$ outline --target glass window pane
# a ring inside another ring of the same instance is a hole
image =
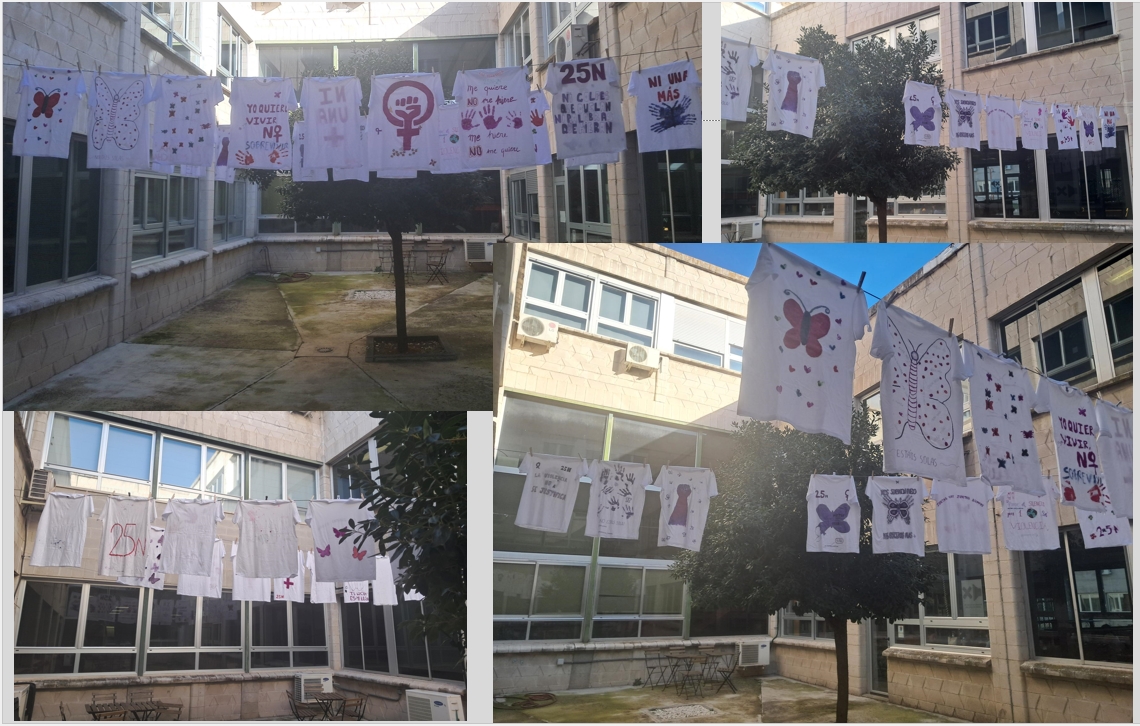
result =
[[[328,653],[326,649],[325,651],[302,651],[293,653],[293,668],[299,668],[323,667],[328,666]]]
[[[581,614],[586,572],[586,566],[540,565],[538,569],[537,581],[534,596],[534,613],[545,615],[570,615]]]
[[[1021,148],[1021,141],[1019,137],[1017,151],[1001,151],[1002,170],[1005,190],[1003,202],[1006,218],[1038,218],[1038,202],[1035,167],[1035,151]]]
[[[150,646],[154,648],[175,647],[194,647],[197,597],[180,595],[173,590],[153,591],[152,610],[150,617]],[[154,663],[148,658],[148,669],[155,667]]]
[[[75,647],[81,594],[82,586],[75,584],[28,581],[26,584],[16,642],[17,647]]]
[[[132,653],[108,653],[84,652],[81,656],[79,667],[79,673],[96,673],[127,672],[134,671],[136,655]]]
[[[130,647],[136,645],[136,634],[138,618],[139,589],[133,588],[90,586],[89,591],[85,630],[84,647]],[[85,669],[82,661],[79,669]]]
[[[19,200],[20,157],[12,156],[14,125],[5,123],[3,127],[3,167],[4,181],[3,204],[3,294],[13,292],[15,288],[16,253]]]
[[[160,249],[162,237],[162,232],[147,234],[140,234],[136,233],[132,235],[132,261],[136,261],[156,256],[160,253]]]
[[[674,354],[720,367],[723,363],[723,359],[721,355],[688,346],[678,343],[674,343]],[[739,366],[736,370],[740,370]]]
[[[28,236],[27,281],[28,286],[61,279],[63,272],[63,235],[66,195],[67,159],[35,157],[30,160],[32,164],[32,181]]]
[[[623,322],[625,318],[625,307],[626,293],[608,285],[603,285],[602,292],[600,309],[599,313],[602,318]]]
[[[570,620],[572,621],[531,621],[529,640],[577,640],[581,638],[582,628],[582,621]]]
[[[291,659],[289,651],[262,651],[251,653],[251,668],[255,669],[268,668],[287,668],[291,667]]]
[[[287,465],[288,473],[288,497],[296,502],[300,509],[306,509],[308,501],[315,496],[315,471]]]
[[[1130,183],[1125,155],[1127,130],[1119,129],[1117,147],[1083,154],[1088,183],[1091,218],[1117,220],[1132,219]]]
[[[1065,551],[1063,546],[1056,550],[1025,552],[1025,565],[1031,624],[1033,636],[1033,652],[1036,657],[1051,657],[1076,659],[1080,657],[1077,641],[1077,633]]]
[[[638,637],[639,621],[635,620],[595,620],[593,623],[593,637],[598,639],[613,638],[634,638]]]
[[[637,295],[632,295],[632,301],[630,319],[629,323],[634,326],[648,330],[652,330],[654,321],[655,301],[649,298]]]
[[[202,598],[202,619],[201,646],[206,647],[241,647],[241,603],[233,600],[229,591],[222,591],[222,598]]]
[[[76,655],[72,653],[61,654],[17,653],[14,658],[14,673],[19,674],[36,674],[73,673]]]
[[[384,608],[361,604],[360,608],[361,626],[361,633],[363,645],[363,668],[370,671],[386,673],[390,671],[387,648],[384,614]]]
[[[531,449],[535,454],[548,454],[566,456],[579,456],[589,460],[602,457],[602,449],[607,417],[601,414],[517,398],[505,399],[496,464],[502,466],[517,466],[526,452]]]
[[[238,454],[207,447],[206,476],[205,491],[239,497],[242,495],[241,486],[241,458]]]
[[[1123,547],[1086,549],[1079,529],[1066,530],[1079,611],[1081,638],[1085,660],[1121,663],[1133,663],[1132,608],[1128,564]]]
[[[282,467],[279,463],[266,461],[251,457],[250,466],[250,499],[280,499],[282,491]]]
[[[542,300],[548,302],[554,302],[557,279],[558,274],[556,270],[534,263],[531,268],[527,291],[528,297]]]
[[[168,234],[168,243],[167,250],[168,254],[183,250],[192,248],[194,245],[194,230],[191,228],[183,228],[185,229],[171,230]]]
[[[198,654],[199,662],[199,670],[236,670],[243,668],[241,652],[213,652],[205,651]]]
[[[597,614],[636,614],[640,613],[642,582],[642,570],[638,568],[624,568],[602,567],[599,574]]]
[[[170,197],[168,207],[168,222],[172,224],[177,224],[181,218],[182,186],[183,179],[180,177],[170,177],[169,182],[169,191]]]
[[[98,254],[98,191],[99,171],[88,170],[86,162],[87,146],[86,141],[73,141],[71,145],[72,172],[70,179],[70,208],[67,275],[70,279],[96,270]]]
[[[1112,33],[1111,10],[1111,3],[1104,2],[1100,3],[1091,2],[1087,3],[1065,3],[1071,5],[1076,42],[1107,36]]]
[[[340,601],[341,613],[342,637],[342,648],[343,660],[345,668],[364,669],[363,652],[361,640],[361,633],[360,610],[362,605],[358,603],[346,603]]]
[[[293,646],[326,646],[324,608],[324,604],[303,603],[293,602],[292,606],[293,624]]]
[[[672,637],[681,637],[683,630],[683,620],[666,620],[662,621],[654,620],[646,620],[641,622],[641,630],[640,637],[645,638]]]
[[[956,593],[958,617],[987,617],[986,596],[981,555],[955,554]]]
[[[1073,42],[1072,20],[1069,2],[1043,2],[1034,4],[1036,26],[1038,41],[1038,48],[1042,50],[1066,44]]]
[[[696,433],[675,429],[655,424],[615,417],[614,421],[610,456],[611,460],[650,464],[654,471],[667,464],[678,466],[695,466]]]
[[[681,614],[683,607],[684,583],[673,578],[668,570],[659,570],[647,569],[645,573],[645,585],[643,614]]]
[[[1089,219],[1089,212],[1082,152],[1078,150],[1057,150],[1055,136],[1049,136],[1046,154],[1047,172],[1049,183],[1050,214],[1054,219]]]
[[[287,605],[284,600],[273,602],[251,602],[252,619],[252,627],[251,645],[256,646],[276,646],[283,647],[288,646]]]
[[[925,616],[930,617],[951,617],[949,564],[947,554],[936,551],[936,546],[928,546],[926,557],[928,564],[934,573],[933,583],[924,594]]]
[[[57,414],[54,416],[47,463],[93,471],[97,471],[102,434],[102,424]]]
[[[493,614],[497,615],[512,614],[525,615],[529,614],[535,567],[531,564],[493,563],[493,587],[494,601]]]
[[[691,614],[690,637],[706,637],[767,634],[769,627],[768,615],[749,611],[731,610],[724,609],[712,611],[694,609]]]
[[[506,640],[526,640],[527,636],[527,622],[523,621],[496,621],[493,626],[493,640],[497,641]]]
[[[194,488],[198,486],[201,472],[201,446],[163,437],[162,444],[162,457],[160,473],[160,483],[170,485],[188,488]]]
[[[524,307],[524,312],[529,314],[536,315],[544,319],[556,322],[561,326],[568,327],[580,330],[585,330],[586,326],[586,320],[585,316],[573,315],[527,303]]]
[[[147,178],[147,198],[146,221],[146,225],[161,225],[163,221],[166,196],[166,179]]]
[[[104,469],[105,473],[149,481],[151,474],[151,451],[153,436],[150,434],[109,426],[107,451]]]
[[[413,617],[418,617],[421,611],[419,602],[404,602],[401,595],[400,604],[392,608],[395,625],[395,642],[398,668],[400,674],[425,677],[429,676],[427,657],[426,643],[422,637],[412,637],[410,629],[407,624]]]
[[[597,334],[604,335],[619,340],[647,345],[652,345],[652,336],[635,333],[627,330],[610,325],[600,323],[597,327]]]
[[[987,144],[983,144],[983,149],[970,152],[972,168],[972,183],[974,214],[975,218],[992,217],[1002,218],[1000,164],[999,151],[990,149]]]
[[[563,306],[584,312],[588,310],[591,287],[591,281],[583,277],[567,274],[564,279],[561,303]]]
[[[604,173],[604,169],[600,170],[596,167],[587,167],[584,171],[585,222],[602,223],[600,204],[600,187],[599,174]]]

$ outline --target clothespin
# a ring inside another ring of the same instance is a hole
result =
[[[533,456],[533,449],[532,447],[528,447],[528,451],[529,455]]]
[[[103,74],[102,73],[101,63],[97,63],[97,71],[99,74]]]
[[[686,51],[685,56],[686,54],[686,59],[687,61],[691,61],[688,51]]]
[[[27,70],[30,70],[30,66],[29,62],[27,58],[24,59],[25,66]]]
[[[79,52],[77,50],[77,70],[81,73],[82,71],[81,60]]]
[[[857,292],[861,292],[861,287],[864,281],[866,275],[866,271],[862,271],[857,286]]]
[[[948,327],[947,332],[950,337],[954,337],[953,331],[954,323],[954,318],[951,318]]]

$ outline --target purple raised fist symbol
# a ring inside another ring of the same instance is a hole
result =
[[[487,129],[491,130],[496,128],[502,120],[502,117],[495,118],[494,113],[495,107],[489,104],[483,107],[483,124]]]
[[[474,120],[477,113],[473,110],[468,110],[462,115],[461,126],[463,130],[472,130],[474,127]]]
[[[798,112],[798,86],[801,80],[801,76],[798,72],[792,71],[787,72],[788,88],[781,106],[781,110],[788,110],[794,112]]]
[[[397,129],[397,136],[402,139],[404,152],[410,150],[413,138],[420,134],[420,128],[432,115],[435,105],[434,97],[428,87],[417,81],[405,80],[393,84],[384,95],[382,106],[385,116]],[[393,93],[406,88],[405,94],[393,100]]]

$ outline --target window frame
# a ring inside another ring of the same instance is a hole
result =
[[[1044,3],[1021,3],[1026,13],[1025,21],[1026,35],[1031,35],[1028,31],[1032,28],[1032,40],[1027,43],[1027,52],[1034,52],[1062,48],[1091,40],[1112,36],[1117,30],[1116,20],[1112,11],[1112,2],[1096,3],[1105,7],[1108,11],[1109,33],[1091,38],[1077,40],[1076,35],[1076,25],[1073,21],[1072,7],[1073,3],[1066,0],[1062,4],[1066,6],[1070,23],[1070,41],[1042,48],[1040,40],[1040,30],[1038,26],[1038,12]],[[1028,15],[1032,7],[1032,18]]]
[[[929,628],[942,629],[978,630],[985,632],[989,641],[989,617],[966,617],[958,615],[958,571],[956,554],[937,552],[937,545],[927,545],[927,554],[945,555],[947,559],[947,568],[950,590],[949,605],[951,614],[947,616],[926,616],[925,611],[925,601],[921,598],[916,606],[917,617],[889,621],[888,626],[891,647],[895,647],[925,650],[963,652],[989,654],[992,648],[992,640],[987,647],[927,643],[927,632]],[[918,626],[920,635],[920,644],[897,643],[897,626]],[[985,593],[987,612],[989,608],[989,593]]]
[[[226,182],[215,179],[214,184],[214,213],[212,231],[214,242],[230,241],[247,238],[245,223],[247,217],[248,197],[248,182],[244,180],[236,180],[232,182]],[[226,213],[219,216],[217,201],[219,197],[219,192],[223,192],[226,200]]]
[[[156,501],[168,501],[176,497],[179,492],[192,493],[196,496],[223,502],[226,512],[231,513],[235,510],[225,503],[230,502],[235,503],[248,498],[248,492],[245,457],[241,451],[223,446],[204,442],[159,431],[159,435],[157,475],[154,482],[155,491],[153,495]],[[198,487],[186,488],[171,484],[161,483],[162,471],[162,455],[165,451],[161,443],[170,440],[199,447],[199,470]],[[236,455],[238,459],[238,468],[240,479],[240,494],[236,496],[206,490],[206,475],[210,449]],[[165,490],[174,496],[162,496]]]
[[[627,622],[636,621],[638,633],[635,638],[644,638],[648,637],[659,638],[684,637],[684,617],[685,603],[688,598],[688,584],[680,580],[682,586],[681,605],[677,613],[659,614],[645,613],[646,585],[649,570],[668,572],[668,564],[658,565],[637,564],[633,561],[622,558],[599,557],[597,565],[597,581],[598,585],[595,589],[591,623],[591,640],[621,640],[628,636],[620,636],[613,638],[602,637],[596,634],[598,622]],[[602,573],[605,569],[616,570],[637,570],[641,572],[637,613],[617,613],[601,614],[598,608],[602,595],[600,584]],[[675,636],[643,636],[642,632],[645,622],[678,622],[681,626],[681,632]]]
[[[246,661],[244,653],[244,647],[247,641],[247,632],[244,601],[232,601],[232,590],[223,589],[223,593],[231,596],[230,602],[239,603],[239,619],[240,629],[239,644],[235,646],[201,646],[203,623],[204,596],[195,596],[195,615],[194,644],[190,646],[151,646],[151,639],[155,596],[156,591],[149,588],[140,588],[144,593],[148,593],[145,601],[147,605],[147,625],[145,643],[145,650],[141,650],[139,656],[145,656],[143,674],[160,675],[182,673],[215,672],[220,673],[246,672]],[[172,669],[154,670],[149,668],[151,654],[166,654],[169,653],[194,653],[195,668],[187,670]],[[242,655],[242,666],[236,669],[204,669],[199,667],[201,653],[236,653]]]
[[[502,67],[509,67],[522,66],[526,68],[528,77],[533,67],[534,42],[531,34],[530,21],[530,5],[524,4],[521,10],[504,27],[500,34],[502,51],[500,59]]]
[[[531,590],[528,602],[528,612],[524,614],[493,614],[494,625],[505,622],[526,623],[526,633],[522,641],[530,642],[531,623],[540,622],[579,623],[579,635],[573,638],[557,639],[544,639],[539,642],[564,642],[581,641],[585,626],[591,562],[589,555],[568,555],[546,554],[537,555],[505,552],[495,552],[493,565],[531,565]],[[539,571],[542,566],[560,566],[581,567],[583,571],[583,584],[578,614],[544,614],[536,612],[536,598],[539,579]]]
[[[94,476],[97,480],[97,488],[80,487],[61,483],[57,480],[53,486],[62,490],[97,491],[115,495],[118,490],[102,488],[104,476],[117,480],[121,480],[141,486],[145,486],[148,492],[147,496],[153,498],[155,469],[158,454],[157,447],[157,432],[137,427],[67,412],[52,411],[48,421],[43,451],[41,455],[41,468],[58,470],[89,477]],[[52,437],[58,416],[101,425],[102,429],[100,437],[99,453],[96,472],[78,467],[49,463],[48,458],[50,454]],[[148,464],[149,478],[145,480],[134,479],[128,476],[105,473],[105,469],[109,435],[112,426],[136,433],[141,433],[150,436],[151,442]]]
[[[512,174],[508,179],[508,199],[511,236],[530,241],[539,241],[542,222],[538,210],[538,192],[532,194],[528,192],[525,174]]]
[[[669,337],[673,348],[667,352],[676,357],[718,367],[725,370],[741,373],[743,360],[743,330],[740,336],[740,346],[733,344],[733,324],[745,325],[746,321],[716,310],[685,301],[675,299],[674,306],[689,308],[702,314],[714,316],[725,320],[725,336],[723,342],[723,350],[717,351],[704,348],[691,343],[677,342],[676,337],[676,318],[674,314],[674,328]],[[718,364],[713,364],[677,351],[678,345],[697,351],[719,356],[722,361]],[[735,362],[740,367],[732,367]],[[739,354],[733,351],[738,348]]]
[[[253,634],[256,629],[253,623],[255,609],[250,602],[249,612],[250,638],[244,643],[248,648],[249,656],[248,660],[250,673],[315,668],[327,669],[332,667],[333,659],[332,645],[330,645],[328,614],[326,608],[328,604],[321,604],[323,617],[322,622],[325,642],[325,646],[300,646],[294,644],[294,617],[293,608],[294,602],[288,600],[274,601],[267,603],[258,601],[259,605],[283,603],[286,605],[286,641],[289,645],[279,646],[253,645]],[[254,653],[279,653],[281,652],[289,653],[290,666],[253,666]],[[328,657],[326,665],[318,666],[292,665],[294,661],[293,655],[298,652],[325,652]],[[315,605],[307,599],[304,604]]]
[[[780,219],[797,218],[821,219],[834,218],[835,214],[835,194],[828,195],[817,192],[815,195],[809,196],[806,188],[800,188],[798,197],[786,196],[781,198],[780,194],[788,194],[788,192],[783,192],[767,195],[766,216]],[[806,208],[808,204],[832,205],[831,214],[806,214]],[[776,213],[777,206],[796,204],[799,210],[796,214]]]
[[[320,497],[320,468],[311,469],[307,466],[296,464],[264,454],[252,453],[248,456],[249,468],[249,473],[246,477],[247,484],[244,496],[246,500],[252,499],[252,466],[254,459],[266,463],[276,464],[280,467],[281,477],[281,490],[275,499],[287,499],[294,502],[297,506],[299,511],[303,512],[307,511],[307,502]],[[295,500],[288,496],[289,481],[288,474],[290,467],[301,470],[312,471],[314,482],[313,496],[308,500]]]
[[[1132,218],[1118,218],[1092,217],[1093,209],[1087,155],[1102,152],[1086,152],[1079,148],[1062,150],[1057,148],[1056,134],[1049,134],[1047,138],[1047,149],[1035,151],[1035,163],[1038,167],[1038,200],[1040,219],[1067,223],[1113,225],[1132,222]],[[1052,217],[1052,203],[1051,180],[1049,176],[1049,159],[1074,151],[1080,154],[1080,164],[1085,192],[1085,204],[1088,210],[1088,216],[1084,218],[1074,217]],[[1115,149],[1121,156],[1125,172],[1122,176],[1129,184],[1129,208],[1135,191],[1131,186],[1132,164],[1130,156],[1130,141],[1129,126],[1123,125],[1117,127],[1117,145]],[[1041,180],[1045,180],[1045,186],[1041,185]]]
[[[821,627],[825,622],[822,617],[811,611],[806,612],[803,616],[796,615],[791,607],[783,607],[778,612],[778,637],[799,640],[829,640],[834,642],[834,633],[830,638],[825,635],[821,635]],[[806,621],[811,623],[811,636],[788,633],[786,627],[786,621]]]
[[[196,24],[199,38],[192,39],[175,31],[173,22],[167,20],[155,13],[154,2],[141,2],[142,18],[142,30],[183,58],[198,66],[201,59],[201,18],[198,14],[200,7],[198,2],[172,2],[170,17],[174,18],[174,10],[176,5],[184,6],[182,10],[188,23]],[[148,27],[148,21],[157,27]],[[192,12],[198,16],[192,19]]]
[[[243,75],[246,53],[250,41],[245,33],[219,5],[218,22],[218,48],[217,73],[224,87],[229,88],[231,84],[232,79]],[[230,42],[230,67],[223,64],[225,41],[224,29],[228,29]]]
[[[131,179],[131,225],[129,233],[132,266],[151,263],[175,255],[191,252],[198,249],[201,237],[198,222],[199,197],[201,189],[198,183],[201,179],[175,174],[165,175],[153,172],[143,172],[133,171]],[[146,181],[142,186],[144,193],[138,225],[135,212],[140,210],[137,191],[139,179],[163,181],[163,191],[162,222],[154,223],[147,220],[150,202],[150,182]],[[135,236],[159,233],[159,253],[146,257],[134,258]],[[171,252],[169,248],[171,233],[187,230],[192,230],[192,241],[187,247]],[[170,214],[173,179],[179,179],[180,213],[176,222],[172,223]],[[195,202],[194,218],[185,217],[183,209],[186,196],[185,184],[187,179],[194,181],[194,190],[191,195]]]
[[[1090,304],[1100,304],[1099,287],[1095,299],[1090,299],[1090,286],[1083,283],[1083,278],[1091,273],[1095,277],[1100,264],[1093,264],[1075,278],[1069,278],[1035,296],[1029,301],[996,320],[1001,342],[1001,354],[1016,360],[1027,369],[1036,372],[1040,371],[1051,377],[1061,374],[1067,365],[1076,365],[1081,361],[1076,361],[1050,372],[1045,365],[1043,343],[1045,337],[1071,325],[1076,321],[1082,321],[1089,355],[1090,368],[1087,373],[1079,373],[1072,381],[1065,379],[1071,386],[1084,387],[1105,380],[1097,364],[1098,352],[1097,336],[1089,322]],[[1074,289],[1078,290],[1084,307],[1083,311],[1043,331],[1040,310],[1041,305]],[[1027,325],[1028,338],[1011,347],[1007,338],[1007,327],[1024,317],[1028,318]],[[1025,356],[1027,346],[1033,350],[1034,360],[1026,362]],[[1107,340],[1107,326],[1103,333]],[[1037,333],[1033,334],[1035,320]]]

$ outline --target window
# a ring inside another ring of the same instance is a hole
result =
[[[593,282],[586,277],[567,273],[536,262],[530,267],[524,311],[557,322],[561,325],[582,330],[586,330]]]
[[[611,237],[607,165],[595,165],[566,167],[563,161],[559,159],[554,162],[555,189],[559,220],[559,242],[609,242]]]
[[[179,595],[176,591],[171,589],[159,591],[151,590],[151,599],[145,671],[239,670],[243,669],[243,623],[241,603],[231,599],[231,593],[224,590],[220,599]]]
[[[75,673],[122,673],[135,671],[138,637],[141,588],[132,588],[29,580],[25,581],[16,639],[15,670],[16,674]]]
[[[1121,547],[1086,549],[1079,528],[1061,529],[1062,548],[1056,550],[1025,552],[1025,567],[1034,651],[1034,656],[1120,663],[1133,663],[1132,617],[1130,565],[1125,549]]]
[[[54,413],[49,422],[49,442],[45,465],[54,472],[56,486],[99,490],[142,497],[151,497],[151,477],[154,446],[154,434],[125,427],[69,415]]]
[[[911,25],[913,24],[916,33],[925,33],[929,39],[934,41],[934,49],[928,60],[941,67],[940,42],[940,16],[936,14],[924,18],[912,19],[898,23],[891,27],[880,30],[852,40],[852,48],[857,51],[864,43],[876,39],[880,40],[887,46],[893,48],[897,47],[897,36],[911,37]]]
[[[99,193],[99,170],[89,170],[86,165],[86,138],[72,137],[69,159],[12,156],[13,123],[4,123],[4,293],[20,293],[35,286],[53,282],[67,282],[96,272],[98,267]]]
[[[364,461],[364,466],[370,466],[370,456],[367,441],[332,464],[333,486],[333,497],[339,499],[349,499],[362,497],[359,489],[360,484],[359,477],[348,467],[356,460]],[[382,451],[378,455],[380,466],[386,466],[391,457]]]
[[[979,2],[964,4],[965,24],[965,40],[967,56],[967,67],[976,66],[1002,59],[1026,54],[1027,50],[1025,29],[1024,4],[1019,2]]]
[[[1078,149],[1057,150],[1054,136],[1049,136],[1049,148],[1044,152],[1049,182],[1049,210],[1053,219],[1079,219],[1112,220],[1132,219],[1129,173],[1125,154],[1127,130],[1121,127],[1118,131],[1118,148],[1105,148],[1098,152],[1083,152]]]
[[[673,337],[673,354],[721,367],[726,367],[738,372],[742,370],[744,323],[722,314],[676,301]]]
[[[1035,151],[1020,148],[1016,151],[991,150],[986,142],[982,142],[980,151],[971,151],[974,218],[1038,218],[1038,210]],[[1021,146],[1020,136],[1017,143]]]
[[[1092,361],[1085,301],[1081,284],[1079,280],[1037,301],[1033,306],[1002,323],[1003,347],[1006,355],[1017,360],[1028,368],[1043,372],[1050,377],[1076,385],[1095,380],[1096,374]]]
[[[700,149],[679,150],[642,153],[642,169],[645,187],[646,217],[648,224],[647,241],[659,243],[676,242],[698,242],[702,241],[701,220],[701,172],[702,166]]]
[[[494,640],[577,640],[581,638],[587,565],[578,565],[496,562],[493,567],[494,623]]]
[[[142,2],[142,29],[151,35],[154,39],[172,49],[175,53],[196,65],[202,64],[199,48],[200,30],[200,6],[198,2]]]
[[[528,172],[512,174],[509,180],[509,197],[510,203],[511,233],[516,237],[532,240],[540,240],[540,222],[538,204],[537,173],[532,170]]]
[[[785,637],[834,640],[834,630],[819,616],[811,612],[806,612],[803,616],[796,615],[791,604],[780,611],[780,636]]]
[[[1124,256],[1099,268],[1097,273],[1101,296],[1104,301],[1104,309],[1115,375],[1119,375],[1132,370],[1132,254],[1130,252]]]
[[[327,667],[329,663],[325,632],[324,605],[306,602],[274,601],[274,602],[251,602],[251,669]]]
[[[1110,35],[1113,33],[1111,11],[1111,3],[1038,2],[1033,4],[1035,11],[1035,23],[1038,49],[1042,50]]]
[[[196,244],[197,201],[198,179],[178,176],[162,177],[135,173],[131,245],[132,261],[149,260],[170,255],[183,250],[194,248]]]
[[[759,194],[749,190],[749,176],[743,167],[724,163],[721,167],[721,190],[722,218],[734,217],[759,216]]]
[[[513,67],[524,66],[528,68],[529,75],[532,62],[530,22],[530,10],[527,6],[516,19],[510,22],[502,34],[502,67]]]
[[[797,192],[782,192],[768,196],[769,207],[768,214],[772,216],[789,216],[793,217],[816,216],[834,216],[834,197],[826,191],[816,191],[809,195],[805,189]]]
[[[208,499],[219,499],[223,501],[224,510],[229,513],[236,511],[236,502],[244,495],[242,454],[163,435],[161,439],[161,449],[158,499],[201,495]]]
[[[260,207],[258,219],[258,234],[289,233],[332,233],[332,222],[326,219],[318,220],[314,222],[297,222],[283,215],[283,198],[281,191],[289,183],[289,179],[285,177],[275,177],[266,188],[259,188],[258,193]]]
[[[603,283],[601,289],[599,316],[597,333],[630,342],[652,345],[653,339],[652,332],[655,326],[656,312],[656,300],[629,292],[615,286]]]
[[[344,667],[353,669],[386,673],[391,672],[388,649],[385,608],[370,604],[356,603],[340,603],[341,613]]]
[[[218,73],[224,85],[228,87],[232,78],[242,76],[244,68],[244,60],[247,41],[230,19],[224,16],[218,16],[218,38],[219,50]]]
[[[292,499],[301,511],[307,510],[307,502],[316,496],[317,471],[313,469],[252,456],[250,460],[250,499]]]
[[[593,621],[593,638],[681,637],[683,627],[682,610],[684,598],[684,583],[673,578],[667,570],[636,567],[600,567],[596,608],[597,614]]]
[[[891,642],[895,645],[929,648],[989,648],[987,604],[981,555],[948,554],[937,552],[937,545],[927,545],[926,557],[937,573],[936,584],[917,605],[912,616],[892,623]]]
[[[587,25],[597,17],[597,4],[585,2],[547,2],[541,4],[543,9],[543,23],[546,36],[545,50],[547,57],[553,56],[556,62],[562,62],[577,57],[585,57],[580,48],[575,48],[571,36],[571,24]],[[575,50],[579,51],[575,56]]]
[[[247,202],[247,182],[238,180],[233,183],[214,181],[214,218],[213,233],[215,242],[236,239],[245,237],[245,222]]]

